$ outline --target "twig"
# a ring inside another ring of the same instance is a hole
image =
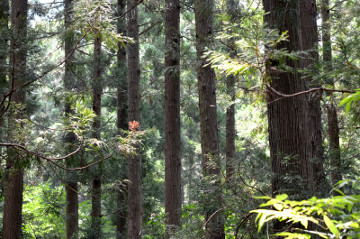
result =
[[[25,152],[29,154],[46,160],[55,161],[62,160],[67,158],[79,152],[82,147],[82,145],[78,145],[80,146],[74,151],[62,157],[47,157],[33,151],[29,150],[24,146],[19,144],[11,143],[4,143],[0,142],[0,146],[2,146],[18,148]]]
[[[136,7],[141,4],[144,0],[140,0],[124,13],[118,17],[113,18],[115,19],[119,19],[122,18]]]
[[[215,217],[215,213],[216,214],[220,211],[224,209],[225,208],[221,208],[219,209],[212,214],[209,218],[203,225],[202,227],[205,227],[209,222],[212,218],[214,215]]]
[[[46,75],[66,62],[73,54],[77,48],[81,40],[85,38],[87,34],[87,32],[85,32],[83,36],[79,39],[70,53],[59,63],[54,67],[44,72],[40,75],[34,79],[21,85],[17,88],[15,90],[14,85],[14,80],[12,80],[11,89],[4,95],[2,100],[0,103],[0,108],[2,107],[5,102],[6,98],[9,98],[8,103],[4,110],[1,113],[0,111],[0,116],[1,118],[4,114],[9,108],[11,104],[11,97],[13,93],[21,88],[25,87],[44,77]],[[15,77],[11,78],[14,79],[14,78]]]
[[[106,157],[92,163],[82,167],[71,168],[67,168],[62,166],[54,161],[49,159],[45,159],[47,160],[55,165],[60,168],[67,171],[78,171],[86,169],[94,165],[99,164],[99,163],[108,159],[113,156],[113,153],[110,154],[110,155]]]
[[[238,235],[237,237],[240,228],[245,221],[252,216],[252,213],[248,213],[250,214],[247,214],[239,224],[236,229],[235,238],[236,239],[238,239]]]
[[[269,89],[276,94],[281,97],[267,103],[269,104],[273,103],[284,98],[289,98],[299,96],[304,94],[308,94],[314,92],[331,92],[348,93],[355,93],[358,91],[348,90],[342,90],[323,88],[321,87],[309,89],[309,90],[299,92],[292,94],[285,94],[280,92],[276,90],[268,84],[266,84],[267,88]]]

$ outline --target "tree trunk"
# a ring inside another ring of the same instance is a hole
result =
[[[286,64],[295,69],[294,73],[280,71],[276,70],[275,66],[270,67],[271,62],[269,62],[267,79],[268,85],[268,98],[267,96],[268,108],[269,139],[271,164],[273,174],[272,181],[272,191],[273,195],[282,193],[286,193],[295,198],[300,198],[309,183],[309,173],[312,173],[309,157],[308,146],[308,117],[307,113],[308,109],[307,99],[305,95],[301,95],[294,97],[284,98],[278,95],[275,91],[285,94],[292,94],[306,90],[306,82],[296,71],[299,67],[298,63],[286,58]],[[300,18],[300,8],[298,0],[283,1],[269,0],[264,0],[264,10],[270,13],[264,17],[270,28],[278,29],[281,33],[287,30],[289,39],[278,44],[277,49],[285,48],[290,52],[302,50],[302,40]]]
[[[326,182],[323,166],[324,158],[321,118],[321,108],[320,104],[321,96],[321,92],[315,92],[308,95],[308,125],[309,155],[311,164],[309,164],[309,177],[311,177],[310,183],[311,191],[317,193],[317,196],[325,195],[323,190]],[[307,52],[307,56],[302,61],[304,68],[308,68],[312,72],[316,72],[315,63],[318,61],[319,57],[317,46],[318,42],[317,23],[317,15],[316,0],[305,0],[300,3],[302,39],[302,50]],[[308,88],[320,87],[319,82],[314,82],[310,75],[305,78]]]
[[[225,238],[223,216],[221,211],[222,203],[222,194],[220,184],[220,169],[219,144],[217,114],[216,98],[215,73],[213,69],[207,64],[207,60],[203,57],[206,47],[211,47],[212,43],[212,29],[214,0],[199,0],[195,2],[196,41],[198,73],[199,103],[200,113],[201,140],[202,156],[202,163],[204,179],[207,181],[205,190],[211,193],[207,197],[205,204],[205,220],[209,222],[206,223],[206,238],[209,239]]]
[[[102,75],[101,52],[101,43],[102,41],[101,36],[101,32],[96,31],[94,46],[94,71],[92,88],[93,90],[93,110],[96,115],[93,125],[94,133],[93,137],[99,140],[101,139],[101,105],[102,83]],[[96,167],[98,167],[92,182],[92,203],[91,220],[92,238],[101,238],[101,163]]]
[[[235,146],[235,138],[236,134],[235,123],[235,104],[233,103],[226,109],[226,181],[231,182],[232,177],[234,173],[234,168]],[[231,101],[234,102],[235,100],[235,78],[232,74],[226,77],[226,85],[227,93],[229,96]],[[231,18],[231,21],[235,22],[237,11],[236,13],[237,7],[237,3],[233,0],[226,0],[226,8],[227,14],[229,14]],[[231,46],[235,46],[234,42],[231,38],[228,43]],[[230,56],[234,56],[233,49],[230,49]]]
[[[129,121],[136,121],[140,123],[140,108],[141,104],[140,85],[140,70],[139,47],[139,38],[138,17],[137,0],[128,0],[127,7],[129,11],[127,15],[127,30],[128,36],[132,38],[135,42],[134,44],[129,44],[127,47],[128,63],[128,116]],[[141,163],[142,159],[141,154],[141,146],[137,144],[137,150],[136,155],[130,156],[128,159],[128,176],[130,183],[128,189],[128,239],[137,239],[142,238],[142,196],[141,173]]]
[[[66,193],[66,235],[67,239],[73,239],[78,238],[77,234],[79,229],[78,224],[78,193],[77,195],[78,187],[76,174],[72,172],[66,172],[66,183],[65,187]],[[69,93],[75,88],[75,78],[73,74],[74,66],[74,60],[73,51],[75,46],[74,41],[74,37],[72,33],[69,33],[72,22],[71,15],[73,7],[73,3],[72,0],[65,0],[65,28],[66,32],[65,47],[65,56],[71,55],[65,63],[65,76],[64,83],[66,92]],[[64,138],[65,147],[68,153],[72,152],[75,148],[73,147],[76,142],[76,135],[72,132],[68,132]],[[65,101],[65,114],[68,118],[70,114],[74,113],[71,107],[70,97],[67,97]],[[72,167],[76,165],[75,161],[75,157],[70,157],[66,159],[66,167]]]
[[[235,138],[236,134],[235,123],[235,104],[233,103],[227,108],[226,113],[226,179],[229,184],[232,180],[233,175],[235,170],[234,169],[235,147]],[[235,99],[235,77],[233,76],[228,76],[226,80],[226,81],[227,92],[233,102]]]
[[[127,96],[128,92],[127,87],[127,78],[126,55],[126,49],[120,45],[122,44],[118,42],[117,63],[117,73],[118,80],[117,89],[117,127],[120,133],[120,129],[127,130],[128,126],[127,111],[128,103]],[[117,204],[118,210],[116,220],[116,239],[126,239],[127,232],[126,227],[127,209],[126,211],[127,200],[126,193],[120,190],[117,194]],[[126,22],[124,18],[118,18],[118,27],[117,29],[118,33],[126,33]],[[118,16],[122,16],[125,12],[126,8],[126,4],[125,0],[118,0]],[[120,179],[125,179],[127,175],[124,171],[120,171]]]
[[[8,55],[8,38],[7,34],[8,30],[9,12],[9,2],[8,0],[4,0],[0,2],[0,103],[3,99],[3,96],[6,91],[7,87],[7,82],[6,77],[8,73],[8,68],[6,62]],[[4,117],[0,117],[0,141],[3,142],[5,137],[4,132],[5,132]],[[4,110],[4,107],[0,107],[0,115],[2,115]],[[0,156],[2,153],[3,148],[1,145],[0,148]]]
[[[20,109],[25,109],[26,91],[21,85],[26,82],[26,48],[27,22],[27,0],[11,0],[11,22],[13,37],[11,41],[10,70],[10,84],[9,91],[15,90],[9,100],[14,104],[21,104]],[[4,195],[5,193],[4,204],[3,225],[2,238],[9,238],[16,239],[21,238],[22,212],[23,192],[23,178],[24,172],[22,159],[25,157],[20,152],[13,148],[7,148],[8,156],[6,162],[6,171]],[[8,141],[15,143],[23,143],[23,139],[18,136],[16,131],[19,130],[16,120],[22,118],[23,110],[14,109],[8,120]]]
[[[326,94],[330,97],[330,102],[327,106],[328,130],[329,138],[330,156],[329,154],[332,169],[331,176],[331,182],[333,186],[338,182],[342,180],[341,170],[342,166],[341,159],[339,137],[339,132],[337,112],[336,103],[334,103],[333,93]],[[323,54],[323,60],[326,65],[324,69],[326,72],[330,72],[333,70],[332,63],[332,57],[331,34],[330,12],[329,7],[329,0],[322,0],[321,3],[322,32]],[[326,79],[326,83],[334,87],[334,79],[330,77]]]
[[[166,48],[165,61],[165,143],[165,203],[166,227],[165,238],[170,238],[172,234],[176,232],[176,229],[180,227],[182,195],[181,184],[181,169],[182,171],[181,156],[180,127],[180,11],[179,0],[166,0],[165,5],[166,18],[165,19],[165,44]]]

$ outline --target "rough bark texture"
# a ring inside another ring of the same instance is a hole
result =
[[[311,191],[316,193],[318,196],[322,196],[323,191],[326,181],[323,167],[324,159],[324,155],[322,135],[321,114],[321,108],[320,104],[321,96],[321,92],[314,92],[308,96],[308,125],[309,155],[311,164],[309,170],[310,184]],[[317,15],[316,0],[303,0],[300,5],[300,9],[302,37],[302,50],[308,52],[302,61],[303,67],[308,69],[312,72],[316,71],[314,64],[318,61],[319,57],[317,45],[318,43],[317,22]],[[319,82],[315,82],[310,76],[306,76],[307,86],[309,88],[320,87]]]
[[[79,228],[78,225],[78,194],[77,196],[78,186],[76,176],[76,174],[72,172],[66,172],[66,183],[65,187],[66,195],[66,235],[67,239],[73,239],[78,238],[77,232]],[[73,67],[74,60],[73,51],[75,46],[73,37],[73,33],[67,32],[65,40],[65,55],[67,56],[71,55],[65,63],[65,77],[64,81],[65,89],[68,93],[72,92],[76,86],[75,85],[75,78],[73,74],[74,66]],[[73,6],[72,0],[65,0],[65,28],[68,32],[72,22],[71,15]],[[76,136],[73,132],[68,132],[64,138],[65,147],[68,154],[75,149],[74,145],[76,142]],[[66,117],[73,113],[71,106],[70,97],[68,97],[65,102],[65,113]],[[76,166],[75,161],[75,157],[70,157],[66,159],[66,166],[71,167]]]
[[[196,41],[198,72],[199,103],[200,113],[201,140],[202,154],[202,164],[204,177],[211,177],[211,180],[207,180],[206,190],[210,192],[205,203],[205,218],[206,222],[212,216],[206,225],[206,238],[210,239],[225,238],[223,216],[220,210],[222,206],[221,190],[220,185],[220,172],[219,145],[218,130],[215,81],[215,71],[209,66],[204,66],[208,63],[203,57],[206,47],[211,47],[212,41],[213,10],[214,4],[214,0],[199,0],[195,2]]]
[[[120,129],[127,130],[128,126],[127,108],[128,104],[127,95],[128,94],[127,87],[127,79],[126,56],[126,48],[122,47],[120,42],[118,43],[117,62],[118,73],[117,75],[118,79],[117,92],[117,126],[120,134]],[[119,190],[117,197],[117,207],[118,211],[116,217],[116,231],[117,229],[116,238],[119,239],[127,239],[126,217],[127,219],[127,201],[126,192]],[[118,33],[122,33],[126,32],[126,20],[123,18],[118,18],[118,27],[117,29]],[[118,14],[119,16],[123,15],[126,9],[126,4],[125,0],[118,0]],[[123,170],[119,175],[120,179],[124,179],[128,176],[126,174]]]
[[[235,146],[235,138],[236,134],[235,123],[235,104],[233,103],[226,109],[226,179],[229,183],[234,173],[234,168]],[[227,93],[229,96],[231,101],[234,102],[235,100],[235,78],[233,75],[229,75],[226,80]],[[232,21],[235,21],[237,13],[237,6],[236,8],[237,3],[233,0],[227,0],[226,3],[227,8],[227,12],[230,16]],[[231,38],[228,43],[230,46],[234,46],[234,42]],[[230,55],[234,55],[233,53],[233,49],[230,49]]]
[[[5,195],[4,202],[3,227],[2,238],[21,239],[22,212],[23,190],[23,176],[24,172],[22,159],[25,156],[16,150],[8,147],[8,156],[6,162],[5,189],[4,192]],[[14,36],[11,41],[10,70],[9,81],[10,79],[10,91],[16,89],[10,98],[11,102],[14,104],[22,104],[21,108],[24,108],[26,92],[21,86],[26,80],[26,42],[25,44],[27,25],[27,0],[11,0],[11,23]],[[19,130],[16,122],[16,118],[22,118],[23,112],[15,109],[8,119],[8,142],[21,143],[22,139],[17,137],[16,131]]]
[[[94,45],[94,69],[92,86],[93,94],[93,110],[96,115],[93,125],[94,134],[93,137],[99,140],[101,139],[101,106],[102,84],[102,75],[101,52],[101,43],[102,41],[100,32],[96,32],[95,40]],[[91,212],[92,238],[96,239],[101,237],[101,163],[96,167],[98,167],[92,182],[92,210]]]
[[[136,5],[138,0],[128,0],[127,5],[127,9],[130,10],[127,16],[127,30],[128,36],[132,38],[136,43],[127,45],[128,65],[128,117],[129,121],[136,121],[140,123],[140,108],[141,104],[140,87],[140,70],[139,47],[138,9]],[[128,178],[130,182],[128,189],[128,239],[137,239],[142,237],[142,217],[143,213],[142,208],[142,196],[141,173],[141,163],[142,159],[141,154],[141,148],[138,144],[136,155],[132,156],[128,158]]]
[[[7,73],[6,60],[8,52],[7,53],[8,47],[7,45],[8,43],[7,33],[8,29],[9,5],[9,1],[7,0],[2,0],[0,3],[0,55],[0,88],[2,89],[6,87],[6,77]],[[0,97],[2,97],[1,93]]]
[[[7,83],[6,76],[8,73],[8,68],[6,64],[6,60],[8,56],[8,39],[7,34],[8,30],[9,12],[9,2],[8,0],[4,0],[0,2],[0,103],[3,99],[3,96],[7,89]],[[3,117],[0,117],[0,141],[4,141],[5,124]],[[2,114],[4,109],[2,106],[0,109],[0,114]],[[2,154],[3,147],[1,145],[0,148],[0,154]],[[0,186],[2,189],[2,182]]]
[[[337,112],[336,103],[334,103],[333,94],[331,93],[327,95],[330,97],[330,101],[327,107],[328,129],[329,138],[330,154],[330,159],[332,170],[331,181],[332,185],[336,184],[338,181],[342,180],[341,170],[342,166],[341,159],[339,139],[339,130]],[[333,70],[332,63],[332,57],[331,34],[330,12],[329,7],[329,0],[322,0],[321,3],[322,32],[323,54],[323,60],[326,65],[324,69],[326,72],[330,72]],[[326,79],[326,83],[334,87],[334,80],[331,78]]]
[[[166,231],[165,238],[170,238],[170,235],[175,232],[180,225],[182,196],[181,183],[181,157],[180,128],[180,11],[179,0],[165,0],[165,12],[165,44],[166,48],[165,59],[165,141],[165,203],[166,225]]]
[[[308,145],[307,112],[308,107],[306,95],[287,98],[281,98],[274,90],[286,94],[292,94],[306,90],[306,80],[301,78],[299,73],[291,73],[276,71],[276,65],[268,68],[268,98],[267,96],[268,108],[269,140],[270,148],[271,166],[273,174],[272,181],[272,191],[273,195],[282,193],[286,193],[290,195],[294,198],[299,198],[308,185],[310,176],[312,172],[309,157]],[[277,29],[281,32],[288,31],[289,40],[281,42],[278,46],[278,49],[285,48],[290,52],[302,49],[302,42],[300,18],[300,8],[298,0],[283,1],[268,0],[264,0],[264,10],[270,13],[265,16],[265,20],[271,28]],[[298,63],[287,59],[286,63],[293,68],[298,69]]]

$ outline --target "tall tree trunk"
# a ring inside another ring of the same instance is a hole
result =
[[[140,85],[140,70],[139,47],[139,38],[138,15],[137,0],[128,0],[127,4],[127,8],[129,11],[127,15],[127,30],[128,36],[132,38],[136,43],[127,45],[128,65],[128,117],[129,121],[136,121],[140,123],[140,108],[141,104]],[[140,145],[136,145],[137,149],[136,155],[128,157],[128,178],[130,182],[128,189],[128,239],[138,239],[142,237],[142,200],[141,165],[142,158]]]
[[[78,233],[78,194],[77,196],[78,186],[76,176],[76,174],[72,172],[66,172],[66,183],[65,187],[66,195],[66,235],[67,239],[73,239],[78,238],[77,231]],[[74,41],[74,35],[70,32],[70,27],[72,23],[72,19],[71,17],[73,6],[72,0],[65,0],[65,28],[66,32],[65,47],[65,56],[70,56],[65,63],[65,76],[64,83],[66,92],[70,93],[75,87],[75,78],[72,72],[74,69],[74,60],[73,51],[75,46]],[[74,150],[74,145],[76,142],[76,135],[72,132],[68,132],[64,138],[65,147],[68,153]],[[74,113],[71,107],[71,100],[68,96],[65,101],[65,114],[68,118],[70,114]],[[70,157],[66,159],[66,166],[71,167],[75,166],[75,157]]]
[[[11,0],[11,24],[13,37],[11,41],[10,68],[10,91],[15,90],[9,100],[14,104],[22,104],[21,109],[25,107],[26,93],[25,89],[21,86],[26,80],[26,46],[27,24],[27,0]],[[13,148],[7,148],[8,155],[6,163],[5,190],[3,222],[3,227],[2,238],[12,238],[16,239],[21,238],[22,212],[23,190],[23,178],[24,172],[22,159],[25,156]],[[15,119],[21,119],[24,110],[14,109],[15,113],[11,114],[8,120],[8,141],[15,143],[23,143],[21,137],[20,139],[15,131],[22,130],[17,128],[18,126]]]
[[[117,73],[118,80],[117,89],[117,127],[120,133],[120,129],[127,130],[128,126],[127,108],[128,104],[127,93],[128,95],[127,84],[127,78],[126,55],[126,50],[121,43],[118,43],[117,62]],[[117,220],[116,227],[117,231],[116,236],[117,239],[126,239],[126,222],[127,212],[126,208],[127,202],[127,198],[125,192],[118,190],[117,201],[118,211],[116,219]],[[123,17],[118,19],[118,27],[117,29],[118,33],[126,33],[126,21]],[[126,4],[125,0],[118,0],[118,16],[122,16],[125,12],[126,8]],[[120,179],[125,179],[127,175],[123,170],[120,174]]]
[[[299,198],[307,188],[310,178],[308,173],[312,173],[309,157],[308,146],[308,117],[307,113],[308,107],[306,95],[301,95],[294,97],[280,97],[275,91],[285,94],[292,94],[306,90],[307,87],[306,82],[296,71],[299,67],[298,63],[286,58],[286,64],[296,69],[294,73],[280,71],[276,70],[276,66],[268,67],[269,79],[265,79],[268,83],[268,95],[267,99],[268,107],[269,141],[270,148],[271,166],[273,172],[272,183],[272,191],[273,195],[282,193],[286,193],[290,195],[294,198]],[[289,39],[278,44],[277,49],[285,48],[290,52],[302,50],[302,42],[299,0],[294,0],[286,1],[264,0],[264,10],[270,13],[264,17],[270,28],[278,29],[281,33],[287,31]],[[269,65],[276,62],[272,60]]]
[[[101,105],[102,83],[102,75],[101,52],[101,42],[102,44],[101,32],[96,31],[94,46],[94,69],[92,86],[93,94],[93,110],[96,115],[93,125],[94,133],[93,137],[99,140],[101,139]],[[96,167],[98,167],[92,182],[92,203],[91,220],[92,238],[101,238],[101,167],[101,163]]]
[[[227,182],[230,182],[234,173],[234,168],[235,146],[235,138],[236,134],[235,123],[235,105],[233,102],[226,110],[226,178]],[[234,102],[235,100],[235,78],[232,74],[226,77],[226,85],[227,93],[229,96],[231,101]],[[235,22],[236,17],[237,13],[237,3],[233,0],[226,0],[226,8],[227,14],[229,14],[231,18],[230,18],[232,22]],[[228,43],[232,47],[235,45],[233,40],[231,38]],[[234,56],[234,50],[230,48],[230,55]]]
[[[235,144],[236,129],[235,128],[235,104],[233,103],[227,108],[226,113],[226,178],[227,182],[231,183],[234,172]],[[228,76],[226,80],[226,82],[227,92],[230,97],[231,101],[235,101],[235,77],[233,76]]]
[[[8,39],[7,35],[8,31],[9,11],[9,2],[8,0],[4,0],[0,2],[0,103],[3,99],[3,96],[6,91],[7,87],[7,82],[6,77],[8,73],[8,68],[6,64],[6,62],[8,55]],[[4,141],[4,136],[5,138],[4,131],[5,133],[4,117],[0,117],[0,141]],[[1,107],[0,110],[0,114],[2,114],[5,108]],[[0,156],[2,153],[3,148],[1,145],[0,148]]]
[[[166,227],[165,238],[170,238],[179,226],[180,227],[182,195],[181,184],[181,172],[182,168],[181,159],[180,124],[180,11],[179,0],[165,0],[165,45],[166,49],[165,58],[165,127],[165,203]]]
[[[333,186],[338,182],[342,180],[341,170],[342,166],[341,159],[339,137],[339,130],[337,112],[336,104],[334,103],[333,94],[329,92],[330,101],[327,107],[328,129],[330,152],[330,159],[332,171],[331,174],[331,182]],[[329,0],[322,0],[321,3],[322,32],[323,56],[323,60],[326,65],[324,69],[326,72],[330,72],[333,70],[332,63],[332,57],[331,34],[330,12],[329,7]],[[330,77],[326,79],[326,83],[334,87],[334,79]]]
[[[315,92],[312,94],[308,95],[308,101],[309,105],[308,114],[308,125],[309,155],[311,164],[309,164],[309,177],[311,177],[310,183],[311,191],[316,192],[320,196],[324,193],[323,191],[325,184],[325,176],[323,166],[324,162],[321,117],[321,108],[320,104],[321,96],[321,92]],[[307,55],[302,62],[304,68],[308,68],[312,72],[316,72],[315,65],[319,58],[318,50],[317,46],[318,42],[317,23],[317,15],[316,0],[305,0],[300,3],[302,39],[302,50],[307,51]],[[305,78],[308,88],[320,87],[319,82],[314,82],[310,75]]]
[[[225,238],[223,215],[221,211],[222,203],[222,194],[220,184],[220,169],[219,144],[217,114],[216,97],[215,72],[208,64],[207,60],[203,57],[206,47],[211,47],[212,43],[213,12],[214,4],[214,0],[199,0],[195,2],[196,41],[198,73],[199,103],[200,113],[201,140],[203,176],[207,182],[206,189],[211,192],[208,196],[205,207],[206,233],[206,238],[209,239]],[[210,176],[211,180],[206,180]]]

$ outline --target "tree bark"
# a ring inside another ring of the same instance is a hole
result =
[[[280,71],[276,70],[276,66],[270,66],[271,62],[269,62],[267,70],[268,94],[267,98],[268,108],[269,139],[272,175],[272,191],[273,195],[282,193],[286,193],[290,195],[294,198],[300,198],[309,183],[310,173],[312,173],[308,149],[308,132],[307,128],[308,120],[308,106],[305,94],[289,98],[281,98],[273,89],[284,94],[292,94],[306,90],[307,86],[305,81],[296,70],[300,67],[298,63],[286,58],[286,64],[295,69],[294,73]],[[270,13],[264,17],[270,28],[278,29],[281,33],[287,30],[289,39],[278,44],[277,49],[285,48],[290,52],[302,50],[302,42],[299,0],[294,0],[286,1],[264,0],[264,10]]]
[[[235,170],[234,168],[235,148],[235,139],[236,135],[235,122],[235,105],[233,102],[226,110],[226,181],[230,183]],[[227,93],[229,96],[231,101],[234,102],[235,100],[235,78],[232,74],[226,77],[226,85]],[[235,22],[236,17],[237,13],[237,8],[235,0],[226,0],[226,8],[227,14],[229,14],[231,18],[231,21]],[[228,43],[231,46],[235,46],[234,42],[231,38]],[[230,49],[230,56],[234,55],[233,50],[234,49]]]
[[[326,181],[323,167],[324,159],[324,155],[322,135],[321,112],[320,100],[322,96],[320,92],[315,92],[315,93],[308,95],[308,125],[309,155],[311,164],[309,164],[309,177],[311,177],[310,183],[311,191],[316,193],[319,196],[323,196],[325,191],[323,191]],[[317,63],[319,58],[318,50],[317,46],[318,42],[317,23],[317,15],[316,0],[306,0],[301,2],[300,7],[302,38],[302,50],[308,52],[302,61],[303,67],[306,68],[312,72],[316,72],[315,63]],[[307,76],[304,78],[307,82],[307,88],[321,87],[319,83],[314,81],[311,76]]]
[[[225,238],[223,216],[221,211],[222,203],[222,194],[220,186],[220,169],[219,144],[217,114],[216,97],[215,72],[208,64],[207,60],[203,57],[206,47],[211,47],[212,43],[213,12],[214,0],[199,0],[195,2],[196,41],[197,57],[197,64],[199,96],[200,119],[201,137],[202,159],[203,174],[206,181],[206,191],[211,192],[207,197],[204,207],[205,207],[206,233],[206,238],[210,239]],[[209,180],[206,180],[210,177],[213,177]]]
[[[10,68],[11,66],[9,79],[10,81],[10,91],[15,90],[9,100],[14,104],[21,104],[20,109],[25,109],[24,105],[26,100],[26,91],[21,85],[26,82],[26,46],[27,24],[27,0],[11,0],[11,24],[13,37],[11,41]],[[23,182],[24,168],[23,163],[24,155],[23,155],[12,147],[7,149],[8,156],[6,162],[6,171],[4,195],[5,193],[4,204],[3,225],[2,238],[9,238],[16,239],[21,238],[22,212],[23,192]],[[18,143],[24,139],[18,137],[16,131],[18,131],[17,127],[16,119],[21,119],[24,112],[24,110],[14,110],[8,120],[8,142]]]
[[[66,195],[66,235],[67,239],[73,239],[78,238],[78,228],[79,230],[78,221],[78,194],[77,196],[78,186],[76,176],[76,174],[72,172],[66,172],[66,183],[65,187]],[[72,71],[74,70],[74,57],[72,53],[74,47],[75,47],[73,34],[70,32],[70,27],[72,23],[72,19],[71,16],[73,8],[73,4],[72,0],[65,0],[65,28],[66,32],[65,45],[65,56],[70,56],[65,63],[65,76],[64,83],[66,92],[71,93],[75,88],[75,78]],[[76,136],[73,132],[69,132],[65,135],[64,139],[65,147],[68,154],[74,150],[74,145],[76,142]],[[74,113],[71,107],[71,100],[68,96],[65,101],[65,116],[69,118],[69,115]],[[66,159],[66,167],[72,167],[76,165],[75,161],[75,157],[70,157]]]
[[[338,182],[342,180],[341,170],[342,166],[341,159],[339,137],[339,130],[337,112],[336,104],[334,101],[333,94],[329,92],[330,101],[327,107],[328,128],[330,155],[329,154],[332,169],[331,176],[331,182],[333,186]],[[333,69],[332,62],[331,29],[329,4],[329,0],[322,0],[321,3],[322,32],[323,54],[323,60],[325,64],[324,70],[327,72],[331,72]],[[330,77],[326,79],[326,83],[334,87],[334,79]]]
[[[6,91],[7,87],[7,81],[6,77],[8,73],[8,68],[6,62],[8,55],[8,38],[7,36],[8,32],[9,10],[9,2],[8,0],[4,0],[0,2],[0,58],[0,103],[3,99],[3,96]],[[5,124],[4,118],[0,116],[0,141],[4,141]],[[0,114],[2,114],[5,109],[2,106],[0,109]],[[0,155],[1,155],[3,151],[3,147],[1,145],[0,147]],[[1,187],[2,189],[2,185],[0,185]]]
[[[171,236],[181,224],[181,205],[182,201],[181,174],[182,167],[181,160],[180,124],[180,11],[179,0],[165,0],[165,45],[166,49],[165,58],[165,140],[165,219],[166,227],[165,238],[170,238]]]
[[[101,105],[102,83],[102,70],[103,72],[101,61],[101,42],[102,44],[101,32],[96,30],[95,34],[94,51],[94,72],[92,85],[93,95],[93,110],[96,115],[93,125],[94,135],[93,137],[99,140],[101,139]],[[92,238],[96,239],[101,237],[101,167],[101,163],[96,167],[98,167],[92,182],[92,206],[91,217]]]
[[[126,55],[126,48],[122,47],[121,43],[118,43],[117,62],[117,73],[118,80],[117,89],[117,127],[121,135],[120,129],[127,130],[128,126],[128,120],[127,113],[128,101],[127,96],[128,92],[127,87],[127,78]],[[126,239],[127,232],[126,227],[127,209],[126,211],[125,203],[127,206],[127,201],[126,192],[119,191],[117,194],[117,204],[118,210],[116,220],[117,220],[116,225],[116,239]],[[117,29],[118,33],[126,33],[126,22],[124,18],[118,18],[118,27]],[[122,16],[126,10],[126,4],[125,0],[118,0],[118,16]],[[123,170],[120,174],[120,179],[125,179],[127,175]]]
[[[129,11],[127,15],[127,30],[128,36],[132,38],[135,42],[134,44],[129,44],[127,47],[128,63],[128,116],[129,121],[136,121],[140,123],[140,108],[141,104],[140,85],[140,70],[139,47],[138,9],[137,7],[138,1],[136,0],[128,0],[127,4],[127,8]],[[137,239],[142,238],[142,217],[143,213],[142,208],[141,162],[142,161],[141,150],[141,146],[137,145],[136,155],[130,156],[128,159],[128,176],[130,183],[128,189],[128,239]]]

